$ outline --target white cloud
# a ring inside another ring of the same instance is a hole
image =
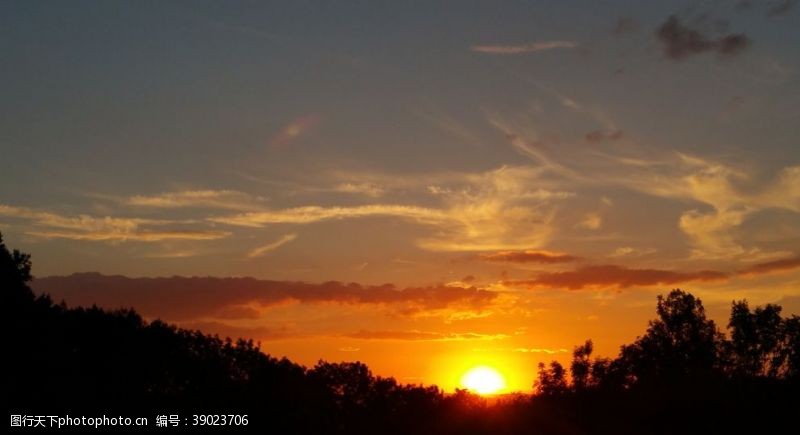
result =
[[[381,204],[324,207],[315,205],[237,214],[210,218],[212,222],[236,226],[259,227],[271,224],[309,224],[329,220],[374,217],[390,217],[403,219],[431,227],[434,232],[417,240],[417,244],[424,249],[436,251],[466,251],[508,249],[535,249],[541,247],[551,235],[554,212],[553,203],[574,196],[572,192],[549,189],[538,182],[540,171],[527,167],[502,167],[496,170],[474,174],[461,174],[460,178],[451,174],[446,177],[422,177],[416,188],[435,193],[441,204],[427,207],[409,205]],[[449,186],[428,184],[433,178],[442,180],[447,179]]]
[[[186,224],[186,221],[159,220],[135,218],[98,217],[82,214],[72,217],[60,215],[55,213],[27,208],[4,205],[0,204],[0,216],[5,216],[27,220],[32,224],[32,228],[25,230],[26,234],[43,238],[60,238],[76,240],[121,242],[128,241],[154,242],[168,240],[213,240],[227,237],[231,233],[219,231],[182,229],[155,230],[147,227],[176,226]]]
[[[259,202],[263,202],[263,198],[255,197],[242,192],[230,190],[188,190],[182,191],[161,193],[156,195],[136,195],[125,199],[123,203],[133,206],[159,208],[199,207],[237,210],[254,210],[260,208]]]
[[[554,202],[572,196],[571,192],[553,191],[542,188],[531,189],[540,173],[532,168],[516,167],[503,167],[499,169],[468,177],[469,187],[454,191],[443,192],[444,210],[449,220],[436,236],[424,238],[418,242],[422,248],[437,251],[478,251],[512,249],[535,249],[543,247],[552,235],[555,210]]]
[[[265,245],[256,248],[250,251],[247,255],[248,258],[254,258],[259,257],[284,245],[292,241],[297,238],[297,234],[286,234],[275,241]]]
[[[539,52],[556,49],[570,49],[578,46],[577,42],[561,40],[554,40],[552,41],[543,41],[512,45],[477,45],[470,47],[471,51],[487,54],[500,55],[515,55]]]
[[[384,189],[380,186],[376,184],[368,182],[355,183],[349,182],[338,184],[334,189],[335,191],[345,193],[363,194],[370,197],[378,197],[384,194]]]
[[[648,255],[657,252],[657,250],[653,248],[636,248],[628,246],[623,246],[615,249],[608,257],[614,258],[623,257],[634,257]]]
[[[506,135],[512,147],[535,163],[537,169],[554,181],[554,185],[573,189],[607,187],[628,189],[658,197],[694,202],[681,216],[676,225],[688,236],[690,243],[690,259],[732,259],[752,261],[776,257],[785,251],[765,251],[756,246],[746,246],[735,230],[754,214],[768,208],[780,208],[800,213],[800,165],[784,168],[773,181],[760,187],[747,172],[722,163],[699,157],[680,153],[666,153],[650,150],[643,146],[613,153],[596,150],[586,153],[570,154],[569,164],[564,163],[567,159],[555,157],[550,153],[573,146],[561,143],[556,147],[544,142],[538,129],[529,125],[533,120],[518,116],[513,124],[497,116],[489,116],[488,121]],[[598,216],[588,216],[580,225],[586,228],[600,228],[602,221]],[[596,120],[614,124],[611,120],[604,120],[595,114]]]
[[[599,214],[595,213],[589,213],[585,215],[583,220],[577,224],[578,227],[590,230],[598,230],[602,225],[602,218]]]
[[[261,227],[268,224],[306,224],[335,219],[360,218],[374,216],[388,216],[404,218],[423,223],[440,223],[448,218],[440,211],[433,209],[414,206],[375,204],[371,205],[344,207],[340,206],[327,207],[315,206],[306,206],[286,209],[246,213],[234,215],[210,218],[210,221],[229,225],[253,227]]]

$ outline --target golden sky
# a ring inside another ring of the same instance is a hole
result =
[[[732,300],[746,298],[753,304],[779,302],[787,313],[800,313],[800,176],[798,10],[758,1],[746,8],[729,2],[586,2],[459,2],[413,7],[403,4],[340,5],[268,4],[160,3],[154,10],[127,3],[85,5],[8,3],[0,6],[0,42],[7,67],[0,70],[0,122],[3,181],[0,185],[0,227],[8,244],[33,254],[36,288],[74,305],[132,306],[149,319],[159,318],[204,331],[260,339],[264,351],[312,366],[317,360],[363,360],[378,374],[453,389],[466,369],[485,364],[503,372],[510,390],[529,390],[539,361],[568,359],[573,347],[591,337],[598,355],[610,356],[643,331],[655,312],[655,296],[678,286],[699,296],[722,328]]]

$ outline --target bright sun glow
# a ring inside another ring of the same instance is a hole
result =
[[[495,369],[485,366],[479,366],[471,369],[465,373],[461,379],[461,385],[466,388],[480,394],[493,394],[506,387],[506,383],[502,375]]]

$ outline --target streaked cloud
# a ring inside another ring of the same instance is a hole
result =
[[[502,132],[516,151],[532,160],[538,164],[537,171],[550,172],[570,180],[579,179],[584,178],[579,174],[568,167],[551,158],[547,153],[542,150],[543,146],[541,138],[537,135],[535,130],[528,129],[528,131],[520,132],[521,129],[513,125],[501,118],[496,116],[489,118],[489,123]]]
[[[515,55],[533,53],[557,49],[570,49],[578,46],[577,42],[564,40],[554,40],[550,41],[545,41],[533,42],[515,45],[475,45],[469,48],[472,51],[486,54],[501,55]]]
[[[210,218],[209,221],[231,225],[251,227],[261,227],[268,224],[282,223],[287,224],[306,224],[335,219],[360,218],[375,216],[390,216],[403,218],[426,223],[435,223],[444,221],[448,218],[440,211],[432,209],[414,206],[374,204],[370,205],[347,207],[332,207],[308,206],[279,210],[246,213],[228,216]]]
[[[270,140],[271,147],[282,147],[287,145],[296,140],[317,126],[320,121],[319,116],[312,114],[296,118],[288,124],[277,134]]]
[[[274,241],[265,245],[255,248],[248,252],[247,257],[250,258],[254,258],[259,257],[284,245],[292,241],[297,238],[297,234],[287,234]]]
[[[616,141],[622,139],[624,134],[622,130],[595,130],[588,133],[584,136],[585,141],[592,143],[607,141]]]
[[[130,241],[149,242],[156,242],[170,240],[216,240],[229,236],[230,232],[210,231],[160,231],[140,230],[124,232],[110,231],[72,232],[62,231],[31,230],[26,232],[26,234],[37,237],[52,239],[53,238],[87,241],[97,241],[120,242]]]
[[[128,241],[155,242],[167,240],[214,240],[226,237],[231,233],[222,231],[210,230],[176,229],[153,229],[149,227],[179,226],[188,224],[184,221],[161,220],[134,218],[99,217],[83,214],[75,216],[66,216],[55,213],[27,208],[4,205],[0,205],[0,216],[4,216],[26,220],[32,225],[25,230],[26,234],[37,237],[46,238],[58,238],[75,240],[121,242]]]
[[[438,285],[426,287],[408,287],[399,289],[390,284],[379,286],[365,286],[355,283],[348,284],[334,281],[316,284],[299,282],[260,280],[251,278],[178,277],[162,278],[130,278],[122,276],[108,276],[95,273],[83,273],[64,276],[37,278],[32,286],[36,291],[49,294],[57,300],[64,300],[71,305],[90,306],[94,304],[107,308],[134,307],[145,316],[181,321],[205,318],[230,319],[237,312],[244,318],[252,318],[253,310],[264,309],[289,302],[310,303],[370,304],[395,307],[398,314],[414,315],[421,311],[432,310],[457,309],[462,311],[487,309],[493,304],[499,293],[478,288]]]
[[[763,207],[774,207],[787,209],[800,213],[800,165],[783,168],[778,174],[774,182],[766,188],[762,194],[755,198],[756,204]]]
[[[576,225],[579,227],[584,229],[593,230],[598,230],[602,225],[602,217],[597,213],[587,213],[581,221]]]
[[[480,254],[478,257],[483,260],[493,262],[529,263],[535,263],[550,264],[570,262],[575,261],[576,257],[566,254],[546,251],[527,250],[523,251],[504,251]]]
[[[717,271],[707,270],[692,272],[687,272],[653,269],[635,269],[614,265],[597,265],[583,267],[569,271],[542,273],[530,280],[515,280],[503,281],[504,285],[512,287],[562,288],[574,290],[590,287],[595,288],[626,288],[634,286],[668,285],[696,281],[720,281],[728,279],[728,275]]]
[[[534,168],[504,166],[496,170],[469,176],[467,188],[453,189],[440,195],[444,203],[443,210],[448,219],[445,224],[438,227],[440,231],[438,235],[421,239],[417,244],[422,248],[435,251],[484,251],[538,249],[544,247],[553,234],[556,203],[572,196],[571,192],[552,190],[541,188],[531,189],[539,179],[540,171]]]
[[[794,167],[786,168],[780,172],[777,179],[758,189],[741,187],[753,183],[751,175],[728,165],[678,153],[672,158],[666,158],[643,167],[627,161],[628,173],[613,181],[638,191],[661,197],[690,200],[705,204],[711,208],[692,208],[682,213],[677,225],[691,240],[691,259],[728,259],[757,260],[782,253],[763,251],[760,247],[744,247],[733,230],[741,225],[754,214],[768,208],[777,208],[800,212],[800,191],[794,181],[800,181],[800,172]]]
[[[200,255],[209,253],[207,251],[203,251],[196,249],[167,249],[154,252],[145,253],[141,255],[142,258],[165,259],[174,259],[194,257]]]
[[[418,237],[417,245],[427,250],[438,251],[481,251],[535,248],[541,247],[551,235],[555,202],[572,197],[572,192],[531,187],[538,179],[539,171],[533,168],[504,166],[496,170],[448,177],[452,187],[444,186],[435,189],[440,204],[426,207],[413,205],[379,204],[323,207],[315,205],[237,214],[208,218],[211,222],[244,227],[261,227],[271,224],[309,224],[330,220],[351,219],[371,217],[388,217],[404,219],[432,227],[432,235]],[[417,187],[422,191],[430,188],[429,179],[423,179]]]
[[[559,181],[554,184],[562,189],[577,190],[588,187],[624,188],[663,198],[694,202],[706,206],[690,208],[683,212],[676,226],[690,238],[689,256],[693,259],[704,260],[737,259],[747,261],[759,261],[785,255],[786,251],[768,251],[756,246],[745,246],[737,233],[732,230],[741,226],[748,218],[765,209],[776,208],[800,212],[800,172],[798,165],[784,168],[773,181],[759,185],[748,172],[723,163],[681,153],[666,153],[640,146],[635,149],[612,149],[616,152],[597,151],[570,156],[569,161],[556,155],[554,149],[567,148],[562,145],[556,148],[545,142],[535,125],[518,121],[513,123],[500,116],[491,116],[488,121],[506,135],[514,149],[534,162],[536,170],[541,171],[538,180],[548,177]],[[596,224],[597,220],[587,221],[586,224]]]
[[[380,186],[376,184],[367,182],[357,183],[347,182],[345,183],[341,183],[335,186],[334,191],[339,192],[346,193],[363,194],[370,197],[378,197],[384,194],[385,190]]]
[[[471,127],[446,113],[434,107],[428,107],[427,110],[419,110],[415,112],[420,118],[435,126],[445,133],[452,137],[457,139],[463,143],[475,146],[481,146],[481,141],[473,131]]]
[[[162,208],[199,207],[238,210],[253,210],[259,208],[263,198],[232,190],[188,190],[182,191],[161,193],[156,195],[136,195],[125,199],[124,203],[132,206]]]
[[[800,268],[800,257],[796,256],[794,257],[786,258],[760,263],[754,265],[743,269],[739,271],[739,275],[752,276],[792,270]]]
[[[608,257],[614,258],[623,257],[635,257],[647,255],[657,252],[656,248],[636,248],[628,246],[623,246],[615,249]]]

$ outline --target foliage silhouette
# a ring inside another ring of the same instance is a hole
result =
[[[650,322],[645,334],[623,347],[616,359],[594,358],[592,340],[576,347],[568,371],[558,361],[540,365],[534,396],[519,394],[496,399],[492,403],[463,389],[447,395],[434,386],[401,385],[395,379],[376,376],[361,362],[335,363],[321,361],[310,369],[266,354],[252,340],[221,338],[173,326],[158,320],[147,322],[132,309],[107,311],[96,307],[68,308],[64,303],[56,304],[46,295],[35,295],[27,285],[31,278],[31,256],[7,249],[0,233],[0,275],[7,363],[4,368],[5,401],[8,414],[39,415],[89,415],[118,413],[130,416],[213,414],[249,414],[248,427],[201,429],[221,433],[395,434],[512,434],[516,433],[571,434],[767,433],[797,428],[796,413],[800,403],[800,317],[781,318],[779,305],[769,305],[751,310],[746,301],[733,302],[727,337],[707,318],[701,301],[685,291],[675,290],[657,300],[657,318]],[[126,432],[125,428],[113,428],[112,432]]]
[[[548,367],[543,363],[538,363],[538,377],[534,385],[534,387],[537,393],[544,396],[557,396],[566,393],[568,389],[566,376],[566,372],[560,362],[552,361]]]

